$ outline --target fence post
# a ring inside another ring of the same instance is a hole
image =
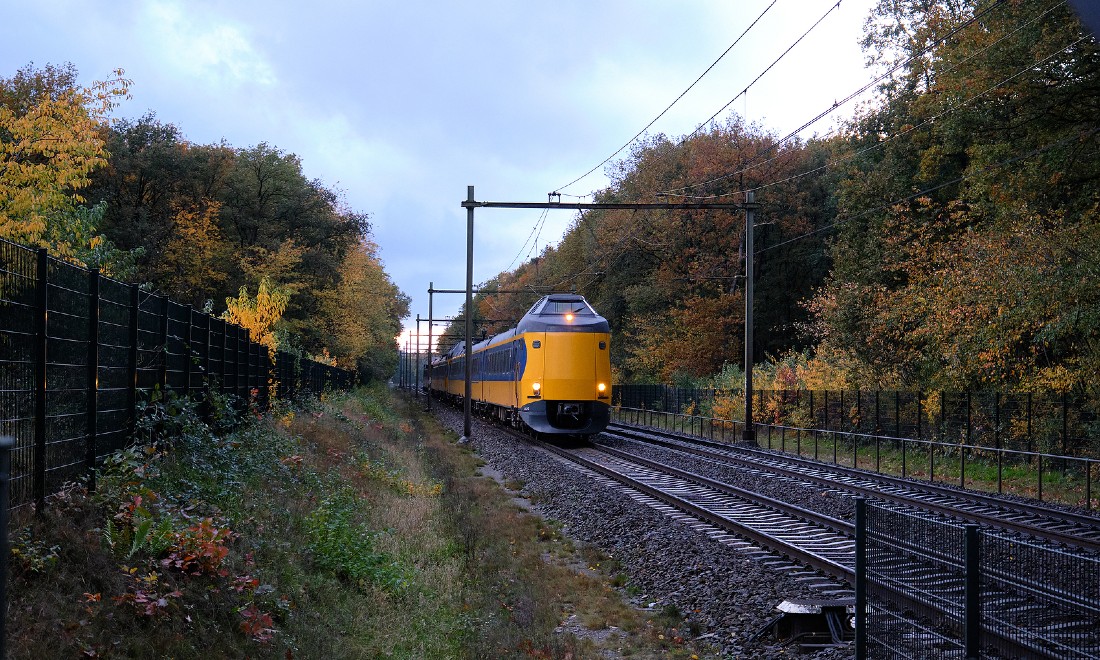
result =
[[[965,657],[969,660],[976,660],[980,657],[981,635],[980,563],[979,525],[965,525],[965,606],[964,610],[965,624]]]
[[[210,395],[213,391],[213,383],[211,373],[212,362],[211,361],[211,352],[213,344],[211,339],[212,331],[212,318],[210,314],[204,313],[204,339],[203,343],[204,347],[203,362],[203,388],[201,394],[202,398],[200,408],[203,418],[208,421],[212,421],[213,409],[210,403]]]
[[[87,396],[87,433],[85,463],[88,473],[88,489],[94,493],[96,486],[95,466],[97,449],[98,422],[97,418],[98,408],[99,320],[99,289],[100,277],[98,269],[91,269],[89,273],[89,301],[86,386],[88,391]]]
[[[867,660],[867,589],[866,566],[866,498],[856,497],[855,524],[856,529],[854,566],[855,574],[855,654],[856,660]]]
[[[35,346],[34,359],[35,381],[35,407],[34,430],[35,443],[34,466],[34,489],[37,511],[40,515],[43,511],[45,496],[47,393],[47,362],[48,354],[47,327],[48,305],[48,254],[46,248],[39,248],[37,252],[36,293],[35,312]]]
[[[6,658],[6,624],[8,609],[7,595],[8,573],[8,565],[10,550],[8,529],[9,521],[11,465],[11,452],[15,443],[15,438],[10,436],[0,436],[0,659]]]
[[[972,405],[972,392],[968,389],[966,395],[966,437],[965,444],[960,451],[960,487],[965,489],[966,461],[968,447],[972,446],[972,415],[971,411]]]
[[[161,296],[161,312],[159,320],[160,359],[161,363],[158,377],[158,381],[161,391],[161,396],[165,397],[167,393],[168,383],[168,339],[169,317],[169,308],[170,302],[167,296]]]
[[[184,371],[183,377],[184,381],[184,394],[187,401],[191,402],[191,389],[193,346],[193,306],[189,303],[185,308],[187,326],[184,350],[185,358],[183,367]]]
[[[900,391],[895,390],[894,402],[895,418],[895,437],[900,439],[901,435],[900,401]]]
[[[127,408],[129,419],[129,434],[131,439],[135,439],[137,418],[138,355],[139,294],[139,286],[133,283],[130,287],[130,308],[128,358],[128,377]]]
[[[238,394],[244,403],[245,409],[247,409],[248,397],[248,373],[249,369],[248,360],[248,343],[250,339],[250,334],[248,330],[240,327],[237,328],[237,351],[238,359],[237,380]],[[242,360],[244,364],[244,370],[240,369]]]

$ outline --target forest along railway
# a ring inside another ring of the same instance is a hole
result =
[[[1005,547],[1019,546],[1021,550],[983,565],[983,632],[999,649],[1011,649],[1014,657],[1100,657],[1100,554],[1095,538],[1098,518],[1009,500],[911,482],[904,489],[896,478],[876,486],[883,476],[778,455],[742,446],[703,447],[713,443],[695,438],[670,439],[675,434],[611,426],[584,457],[596,451],[615,456],[616,466],[605,460],[601,471],[627,484],[638,478],[642,490],[653,495],[654,487],[665,492],[662,500],[687,512],[699,503],[709,511],[699,517],[743,535],[774,551],[851,583],[855,575],[851,545],[855,532],[850,520],[854,494],[875,497],[884,508],[906,515],[933,507],[935,513],[919,515],[944,517],[944,510],[992,529],[1010,529]],[[948,622],[961,610],[966,578],[960,569],[930,571],[928,559],[935,556],[941,540],[929,538],[919,547],[890,557],[892,582],[875,585],[914,612],[934,612]],[[788,505],[747,524],[752,528],[738,531],[732,525],[747,522],[731,516],[729,525],[716,520],[726,510],[740,510],[741,504],[723,503],[719,495],[698,496],[699,489],[738,494],[770,507],[772,500],[752,491],[770,491],[776,499],[797,500],[803,507]],[[830,558],[808,550],[805,543],[788,543],[813,520],[824,521],[812,535],[811,546],[832,548]],[[1046,554],[1028,554],[1022,546],[1036,543],[1046,547]],[[935,581],[936,598],[925,598],[931,581]],[[950,496],[958,496],[960,511],[954,511]],[[1044,565],[1037,557],[1055,558],[1052,565]],[[674,503],[674,496],[690,501],[686,504]],[[1035,511],[1042,509],[1048,514],[1045,521]],[[1062,560],[1075,570],[1062,571]],[[748,486],[744,489],[730,487],[731,482]],[[800,507],[815,511],[799,516]],[[1000,506],[992,507],[987,500],[997,500]]]
[[[614,424],[609,427],[605,438],[623,443],[640,443],[698,457],[720,469],[737,468],[820,486],[835,499],[850,495],[864,496],[921,509],[976,524],[1021,533],[1033,538],[1074,547],[1100,555],[1100,516],[1037,504],[1020,498],[1009,498],[834,465],[777,452],[720,442],[643,427]],[[851,512],[837,513],[835,507],[829,506],[830,513],[851,520]]]
[[[472,345],[471,402],[475,410],[517,428],[522,427],[540,434],[587,437],[606,429],[610,415],[611,378],[609,325],[606,319],[596,313],[583,297],[575,294],[550,294],[536,302],[514,328]],[[465,393],[465,344],[460,342],[447,355],[432,360],[428,385],[433,394],[454,402],[463,400]]]

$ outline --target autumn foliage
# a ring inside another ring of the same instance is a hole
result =
[[[51,254],[121,279],[140,282],[183,303],[190,303],[245,327],[265,346],[327,358],[346,368],[364,367],[367,377],[384,378],[394,369],[399,319],[407,314],[408,298],[390,282],[371,240],[367,215],[350,209],[340,193],[304,176],[299,158],[265,143],[240,149],[227,144],[197,145],[185,140],[179,129],[148,114],[136,120],[109,119],[133,83],[119,70],[87,87],[78,85],[76,67],[48,65],[40,70],[29,64],[9,79],[0,78],[0,238],[51,250]]]
[[[802,364],[803,380],[833,387],[954,389],[985,388],[1063,391],[1091,387],[1100,364],[1100,203],[1096,190],[1100,175],[1100,49],[1066,6],[1029,0],[1002,3],[881,1],[868,18],[865,45],[876,76],[885,73],[876,95],[829,136],[787,140],[733,117],[684,138],[650,137],[607,171],[613,183],[595,196],[603,202],[682,200],[741,202],[752,189],[760,206],[755,221],[755,355],[774,367],[794,358]],[[473,314],[480,319],[519,318],[540,291],[575,289],[588,297],[613,326],[612,356],[620,381],[713,382],[728,366],[740,366],[744,329],[744,213],[723,211],[596,211],[580,214],[561,243],[484,285]],[[526,289],[530,295],[492,295],[494,289]]]

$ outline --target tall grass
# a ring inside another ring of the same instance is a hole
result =
[[[104,465],[95,494],[75,484],[53,499],[39,516],[22,510],[13,524],[13,553],[7,647],[12,657],[536,658],[590,658],[605,650],[644,657],[688,658],[697,653],[675,634],[676,617],[650,618],[628,606],[610,585],[627,583],[621,576],[576,570],[576,564],[599,564],[598,554],[581,555],[553,525],[518,510],[498,484],[476,475],[480,459],[385,388],[377,387],[278,408],[263,419],[224,435],[202,425],[189,404],[175,401],[169,412],[178,436],[151,448],[125,451]],[[565,620],[582,623],[561,629]]]

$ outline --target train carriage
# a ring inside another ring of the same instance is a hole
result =
[[[472,404],[509,423],[526,426],[540,433],[590,435],[602,431],[609,422],[611,382],[608,321],[596,313],[583,297],[573,294],[551,294],[536,302],[515,328],[479,342],[472,347],[471,382]],[[435,394],[461,400],[465,389],[465,346],[461,343],[444,356],[434,361],[431,388]],[[446,375],[437,378],[436,370]]]

